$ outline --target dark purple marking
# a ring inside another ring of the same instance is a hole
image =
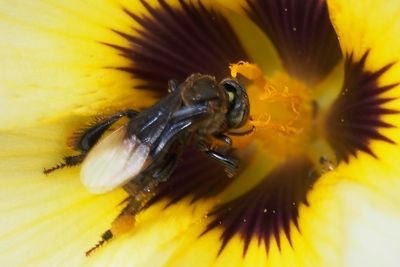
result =
[[[327,7],[326,0],[246,0],[247,4],[244,9],[247,14],[268,36],[274,45],[278,52],[288,73],[295,77],[306,81],[312,84],[319,81],[325,77],[339,61],[342,56],[337,36],[330,21]]]
[[[264,178],[262,182],[246,193],[231,201],[216,207],[209,215],[212,216],[212,220],[202,234],[203,235],[215,228],[220,227],[224,230],[221,236],[221,246],[218,254],[221,253],[229,241],[233,238],[235,234],[239,234],[244,241],[243,255],[244,257],[253,238],[257,239],[260,246],[262,240],[268,253],[271,239],[275,238],[279,248],[281,239],[280,232],[281,230],[291,244],[290,229],[291,222],[299,229],[298,223],[299,209],[299,205],[303,204],[309,205],[306,198],[307,193],[313,185],[317,178],[313,163],[307,157],[294,157],[287,160],[276,168]]]
[[[395,99],[381,96],[399,84],[392,84],[383,86],[378,83],[379,78],[394,64],[389,64],[373,72],[364,70],[366,60],[368,56],[368,51],[356,62],[351,54],[346,57],[344,82],[340,94],[331,107],[325,121],[325,127],[328,141],[335,151],[338,159],[347,162],[350,155],[356,156],[357,151],[363,151],[375,157],[376,156],[369,146],[371,141],[378,140],[390,143],[394,143],[393,141],[379,132],[380,129],[395,127],[381,119],[383,115],[400,113],[398,110],[391,109],[383,107],[385,104]]]
[[[158,0],[159,7],[153,7],[145,1],[140,1],[148,11],[149,15],[140,15],[126,9],[125,12],[141,26],[135,29],[136,34],[129,34],[114,30],[118,34],[127,39],[130,44],[127,48],[111,44],[106,44],[115,48],[124,56],[132,61],[131,66],[117,69],[129,72],[135,77],[143,81],[137,88],[150,89],[159,94],[165,94],[168,80],[175,79],[180,83],[184,81],[191,73],[211,74],[220,80],[230,75],[229,64],[238,62],[240,60],[249,60],[245,52],[227,19],[219,12],[211,8],[205,7],[200,0],[195,4],[190,1],[179,0],[179,7],[171,7],[166,1]]]

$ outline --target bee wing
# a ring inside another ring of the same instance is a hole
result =
[[[166,96],[162,98],[155,104],[151,107],[137,115],[137,116],[128,123],[127,130],[127,136],[134,135],[145,143],[150,147],[155,143],[169,123],[173,115],[181,106],[182,102],[180,94],[180,90],[177,90]]]
[[[88,190],[93,193],[103,193],[108,192],[124,184],[134,178],[152,162],[150,152],[153,145],[158,139],[170,121],[172,116],[181,106],[180,90],[177,89],[146,110],[140,113],[126,124],[99,142],[90,150],[83,163],[81,171],[81,181]]]
[[[106,137],[93,147],[88,154],[83,163],[81,171],[81,180],[84,186],[92,193],[103,193],[108,192],[122,185],[139,174],[149,163],[148,159],[150,148],[144,144],[134,135],[126,136],[127,127],[124,125]]]

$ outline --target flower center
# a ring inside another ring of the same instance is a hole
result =
[[[252,135],[247,138],[238,138],[234,142],[237,146],[242,147],[253,141],[261,145],[262,147],[273,160],[283,160],[291,156],[295,156],[301,154],[307,154],[315,161],[316,165],[324,167],[325,163],[334,160],[333,152],[322,137],[321,117],[318,111],[318,107],[311,89],[307,87],[304,83],[291,77],[285,73],[279,72],[270,77],[264,77],[262,72],[257,65],[241,61],[230,66],[232,76],[235,77],[239,74],[251,81],[247,87],[251,105],[249,125],[255,129]],[[319,173],[324,170],[320,169]]]

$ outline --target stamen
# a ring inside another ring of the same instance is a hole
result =
[[[235,78],[237,77],[237,74],[240,74],[247,78],[247,79],[255,81],[255,80],[263,78],[263,74],[259,67],[255,64],[252,64],[248,62],[244,61],[239,61],[238,63],[234,64],[230,64],[229,68],[230,68],[232,77]]]
[[[258,128],[258,127],[263,128],[267,128],[269,123],[270,123],[271,119],[271,115],[264,113],[257,117],[257,119],[251,119],[249,123]]]
[[[288,135],[298,135],[302,133],[304,129],[303,128],[299,128],[293,127],[294,121],[293,121],[286,123],[272,123],[271,124],[270,119],[266,121],[260,120],[251,120],[250,123],[252,125],[257,129],[270,129],[278,131],[283,134]]]
[[[278,75],[270,79],[264,77],[260,68],[255,64],[243,61],[239,61],[238,63],[230,65],[231,75],[235,77],[240,74],[252,82],[253,94],[250,89],[249,95],[252,101],[252,119],[248,122],[257,130],[273,130],[285,135],[298,135],[302,133],[305,128],[297,126],[301,114],[301,107],[306,101],[310,99],[308,95],[307,89],[302,83],[289,78],[284,75]]]

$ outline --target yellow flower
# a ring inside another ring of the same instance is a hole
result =
[[[399,88],[400,6],[398,1],[291,0],[201,1],[103,1],[0,1],[0,105],[2,117],[0,128],[0,264],[6,266],[144,266],[381,266],[396,266],[399,260],[400,234],[397,228],[400,222],[399,135]],[[256,130],[250,137],[234,138],[234,143],[242,160],[243,168],[235,179],[228,179],[221,166],[189,147],[173,176],[159,187],[156,195],[147,209],[138,215],[134,229],[115,238],[86,258],[85,252],[94,245],[122,209],[128,193],[120,189],[104,195],[91,195],[79,182],[79,167],[65,168],[45,177],[42,169],[56,164],[61,157],[76,153],[65,143],[96,116],[130,108],[142,110],[166,93],[167,81],[174,78],[181,82],[192,73],[199,72],[215,75],[219,80],[230,75],[228,66],[243,60],[258,64],[231,65],[232,71],[246,77],[251,104],[251,122]]]

